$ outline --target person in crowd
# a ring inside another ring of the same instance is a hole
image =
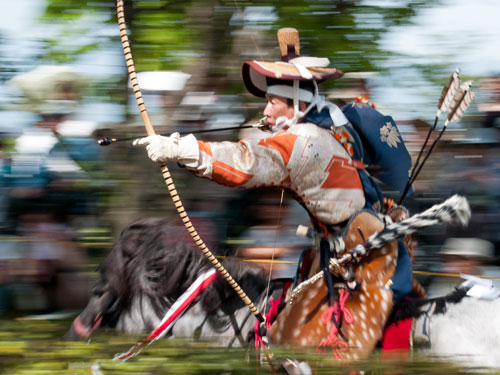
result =
[[[500,276],[500,269],[493,265],[494,261],[494,247],[491,242],[483,239],[471,237],[467,238],[461,238],[455,237],[446,239],[443,245],[440,252],[442,276],[437,276],[431,283],[427,289],[430,297],[437,297],[445,295],[451,292],[465,280],[460,276]]]
[[[20,93],[22,109],[35,113],[39,119],[30,127],[23,128],[15,141],[4,166],[2,179],[6,193],[6,213],[2,227],[10,234],[18,236],[18,259],[9,263],[9,282],[16,286],[12,293],[15,301],[11,304],[18,310],[47,311],[79,308],[84,305],[89,285],[81,272],[86,264],[86,252],[75,243],[76,236],[71,221],[78,217],[88,215],[89,199],[78,185],[90,178],[78,162],[88,161],[90,148],[82,147],[82,137],[72,137],[71,134],[80,134],[79,126],[88,127],[88,122],[71,121],[79,102],[85,78],[72,68],[65,66],[41,66],[29,72],[17,75],[8,83]]]

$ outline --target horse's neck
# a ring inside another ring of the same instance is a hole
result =
[[[249,310],[247,306],[243,306],[232,313],[228,314],[219,309],[213,312],[206,312],[199,303],[190,307],[175,324],[172,330],[172,336],[180,338],[189,338],[216,341],[222,346],[229,347],[238,347],[248,345],[249,335],[254,326],[255,318]]]
[[[152,302],[150,298],[144,295],[140,295],[133,298],[129,309],[125,311],[121,314],[116,326],[117,330],[127,333],[135,334],[148,333],[158,326],[160,324],[162,317],[159,317],[156,313]]]

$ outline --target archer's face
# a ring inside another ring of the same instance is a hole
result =
[[[294,114],[293,106],[289,106],[286,98],[281,97],[273,95],[266,94],[267,104],[263,113],[267,118],[266,122],[270,129],[276,125],[276,119],[282,116],[286,116],[288,118],[292,118]]]

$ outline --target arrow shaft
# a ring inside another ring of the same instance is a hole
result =
[[[414,166],[411,172],[404,190],[398,203],[401,205],[425,163],[432,152],[435,146],[442,136],[448,124],[457,111],[460,105],[466,97],[467,91],[462,95],[460,99],[451,110],[445,123],[441,131],[430,147],[426,155],[420,164],[420,160],[430,138],[431,133],[434,131],[437,125],[439,117],[442,111],[446,111],[449,107],[451,102],[459,89],[459,77],[458,79],[459,69],[457,69],[451,76],[449,81],[443,90],[438,105],[438,109],[433,126],[429,130],[420,151]]]
[[[413,178],[416,169],[420,161],[421,157],[428,142],[430,138],[431,133],[434,131],[437,125],[438,120],[438,116],[436,116],[433,126],[430,128],[428,132],[425,140],[421,148],[414,167],[410,175],[410,179]]]
[[[188,131],[179,132],[180,135],[197,134],[216,132],[231,130],[250,128],[258,128],[263,126],[258,124],[256,125],[250,125],[231,127],[211,129]],[[98,144],[102,146],[106,146],[112,143],[118,142],[125,141],[133,140],[137,138],[137,137],[129,137],[113,138],[103,137],[98,140]],[[159,135],[166,136],[170,136],[171,134],[163,133]]]

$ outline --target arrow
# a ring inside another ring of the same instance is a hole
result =
[[[180,135],[195,134],[200,134],[205,133],[225,131],[230,130],[250,128],[261,128],[266,126],[265,121],[265,117],[256,124],[241,126],[220,128],[214,129],[210,129],[191,131],[179,132]],[[127,141],[136,139],[138,137],[128,137],[116,138],[102,137],[97,140],[98,144],[102,146],[106,146],[116,142]],[[172,134],[159,134],[165,136],[169,136]]]
[[[444,126],[446,127],[449,122],[456,122],[460,120],[463,116],[466,110],[470,105],[476,94],[471,90],[471,88],[473,81],[466,81],[461,85],[459,90],[454,99],[454,105],[451,109],[448,116],[447,120]]]
[[[412,170],[409,177],[407,184],[403,193],[400,200],[399,205],[403,201],[412,185],[412,181],[416,178],[416,172],[420,162],[420,160],[426,147],[432,133],[435,129],[438,123],[439,117],[442,112],[446,112],[452,103],[460,84],[459,74],[460,70],[457,68],[455,72],[451,75],[448,83],[444,87],[437,105],[438,109],[435,118],[433,126],[429,128],[426,138],[420,150],[419,154]]]
[[[440,98],[438,102],[438,111],[435,117],[439,117],[440,113],[446,112],[452,103],[455,96],[459,88],[460,84],[459,73],[461,71],[457,68],[455,72],[451,75],[448,84],[444,87]]]
[[[416,171],[413,177],[409,179],[405,192],[400,200],[399,205],[405,197],[407,192],[414,182],[428,158],[432,152],[435,146],[441,138],[449,123],[459,121],[463,116],[466,110],[470,105],[476,94],[471,89],[473,81],[467,81],[460,85],[458,92],[456,92],[453,98],[453,103],[451,108],[450,108],[448,116],[440,132],[432,144],[424,159]]]

